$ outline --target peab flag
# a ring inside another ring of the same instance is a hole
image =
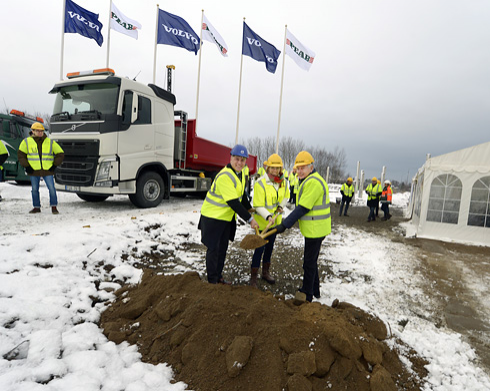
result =
[[[102,46],[103,41],[103,37],[101,32],[103,25],[98,19],[98,14],[93,13],[79,6],[71,0],[66,0],[65,17],[65,24],[64,33],[77,33],[88,38],[95,40],[99,46]]]
[[[277,61],[281,52],[273,46],[252,31],[244,21],[243,32],[242,54],[261,62],[265,62],[267,71],[275,73],[277,66]]]
[[[315,53],[299,42],[295,36],[287,29],[286,36],[286,46],[285,53],[291,57],[296,63],[299,67],[303,69],[308,71],[313,63],[315,57]]]
[[[193,30],[185,20],[177,16],[159,9],[157,44],[165,44],[184,48],[195,53],[197,55],[200,45],[200,40],[198,35]]]
[[[216,44],[220,52],[223,56],[227,57],[228,48],[226,43],[221,36],[211,24],[203,13],[202,35],[203,39]]]
[[[114,3],[111,3],[111,11],[110,28],[121,33],[129,36],[135,39],[138,39],[138,32],[142,27],[140,23],[134,20],[127,17],[118,10]]]

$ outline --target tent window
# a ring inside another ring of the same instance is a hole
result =
[[[489,176],[478,179],[473,186],[472,191],[469,212],[467,225],[474,226],[485,227],[490,228],[490,176]]]
[[[428,209],[427,214],[427,221],[454,224],[458,224],[459,213],[461,201],[462,187],[462,183],[456,176],[449,174],[443,174],[435,178],[431,184]]]

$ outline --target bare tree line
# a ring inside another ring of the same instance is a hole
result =
[[[311,153],[315,161],[314,166],[321,176],[325,177],[327,174],[327,168],[329,168],[329,181],[335,183],[340,183],[345,180],[346,154],[344,148],[335,147],[333,151],[328,151],[324,148],[319,146],[312,147],[306,146],[303,140],[295,140],[291,137],[280,138],[278,152],[282,159],[285,169],[291,171],[294,165],[295,158],[300,151],[305,150]],[[276,152],[276,139],[272,136],[266,138],[258,137],[250,138],[240,142],[245,145],[250,153],[257,156],[257,164],[260,168],[265,160],[272,154]]]

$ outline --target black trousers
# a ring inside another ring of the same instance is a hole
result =
[[[206,256],[206,269],[208,282],[216,284],[219,280],[223,278],[222,273],[224,267],[229,241],[233,241],[236,230],[236,221],[234,217],[231,222],[214,219],[201,216],[198,227],[201,231],[201,242],[207,247]]]
[[[302,287],[298,290],[306,294],[306,299],[311,302],[314,295],[320,295],[320,288],[318,268],[318,259],[322,243],[325,237],[315,238],[305,238],[304,257],[303,269],[304,273]]]

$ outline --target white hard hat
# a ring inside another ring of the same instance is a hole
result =
[[[391,182],[389,180],[385,180],[384,182],[385,186],[387,184],[391,185]]]

